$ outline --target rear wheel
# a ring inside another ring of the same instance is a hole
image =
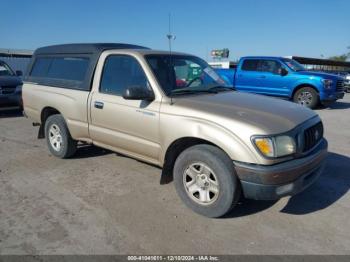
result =
[[[45,135],[50,152],[55,156],[61,158],[68,158],[72,156],[76,152],[77,148],[77,141],[73,140],[70,134],[64,119],[60,114],[56,114],[48,117],[45,123]]]
[[[221,150],[215,146],[207,145],[197,145],[184,150],[177,159],[174,166],[174,182],[178,194],[184,203],[192,210],[202,215],[209,217],[221,217],[230,211],[238,201],[240,196],[240,187],[231,159]]]
[[[319,102],[319,98],[317,93],[313,88],[309,87],[303,87],[296,91],[296,92],[294,95],[293,100],[294,102],[311,109],[315,109]]]

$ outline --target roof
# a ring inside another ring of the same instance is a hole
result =
[[[100,55],[104,50],[121,49],[149,49],[149,48],[141,46],[129,44],[121,43],[84,43],[82,44],[68,44],[56,45],[48,46],[40,48],[35,51],[35,55],[56,54],[95,54]]]
[[[144,55],[170,55],[170,51],[169,50],[165,50],[147,49],[138,49],[134,50],[131,50]],[[171,51],[171,55],[189,56],[194,56],[192,55],[187,53],[174,51]]]
[[[83,44],[70,44],[56,45],[39,48],[35,51],[25,76],[25,81],[33,82],[44,85],[90,91],[96,66],[102,52],[110,50],[114,50],[123,49],[128,51],[126,52],[136,52],[145,55],[158,54],[169,55],[169,51],[158,51],[152,50],[146,47],[135,45],[119,43],[87,43]],[[55,59],[58,57],[78,57],[88,59],[88,66],[84,80],[78,83],[67,80],[56,79],[48,77],[31,76],[30,73],[37,60],[46,58],[47,59]],[[175,55],[185,55],[187,54],[171,52]]]
[[[306,64],[323,65],[337,66],[344,67],[350,67],[350,62],[348,61],[337,61],[329,59],[309,58],[309,57],[289,56],[284,57],[262,56],[246,56],[241,58],[258,59],[262,59],[260,58],[267,59],[279,59],[288,58],[293,59],[297,61],[302,64]]]
[[[245,56],[240,58],[256,59],[280,59],[283,57],[277,56]]]

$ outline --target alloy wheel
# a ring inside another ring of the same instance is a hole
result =
[[[217,200],[220,190],[218,180],[215,174],[206,164],[202,163],[193,163],[186,169],[183,175],[183,182],[186,192],[191,199],[195,202],[202,205],[209,205],[213,203]]]
[[[297,98],[298,104],[302,105],[303,106],[307,106],[311,104],[313,99],[313,95],[308,91],[304,91],[300,93]]]
[[[49,140],[52,147],[57,152],[61,150],[62,145],[63,141],[62,140],[62,136],[61,131],[58,125],[54,124],[52,124],[49,129]]]

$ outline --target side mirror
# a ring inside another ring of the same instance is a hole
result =
[[[140,100],[153,101],[155,97],[154,98],[154,93],[146,88],[147,87],[135,86],[129,86],[125,91],[123,95],[123,98],[127,100]]]
[[[18,70],[16,72],[16,76],[22,76],[23,75],[22,71]]]
[[[284,69],[286,68],[281,68],[279,73],[280,73],[281,76],[284,76],[288,75],[288,70]]]

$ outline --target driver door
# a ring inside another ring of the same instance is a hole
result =
[[[140,64],[134,57],[127,55],[111,55],[106,58],[101,77],[100,82],[99,90],[91,94],[90,105],[91,115],[91,121],[89,131],[94,144],[119,152],[156,163],[159,161],[159,154],[160,150],[159,139],[159,101],[126,100],[122,96],[126,88],[133,86],[139,86],[144,88],[151,89],[149,82]]]
[[[259,61],[258,70],[259,71],[258,76],[259,80],[258,85],[261,93],[270,95],[281,96],[289,96],[289,85],[290,77],[289,75],[283,76],[281,74],[282,65],[279,61],[270,59],[264,59]]]

